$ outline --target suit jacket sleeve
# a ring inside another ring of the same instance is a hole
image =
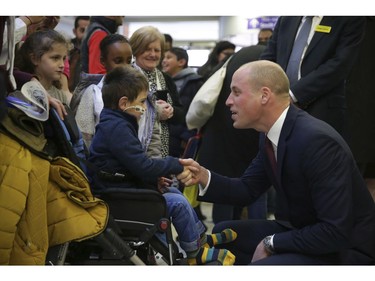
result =
[[[304,150],[299,150],[296,144],[296,151],[305,151],[283,163],[290,171],[284,174],[283,184],[289,203],[289,218],[295,229],[274,235],[274,245],[276,252],[298,252],[307,254],[318,255],[333,253],[348,248],[355,215],[353,211],[353,185],[357,185],[353,176],[353,172],[356,168],[347,149],[340,144],[326,136],[319,136],[311,139],[310,143],[306,145]]]
[[[211,171],[211,179],[209,187],[205,195],[199,198],[203,201],[226,204],[241,206],[246,206],[253,202],[271,186],[271,182],[270,182],[263,164],[263,158],[262,153],[259,153],[244,173],[240,178],[232,178],[220,175]]]

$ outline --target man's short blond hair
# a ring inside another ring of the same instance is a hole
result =
[[[270,88],[272,92],[276,95],[289,95],[289,81],[287,76],[283,69],[277,64],[273,62],[266,60],[258,60],[246,64],[240,67],[247,70],[249,75],[249,82],[253,90],[258,90],[262,87],[266,87]]]

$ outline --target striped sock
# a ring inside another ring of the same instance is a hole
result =
[[[215,246],[215,245],[227,243],[234,241],[237,237],[237,233],[233,230],[229,228],[226,229],[219,233],[209,234],[208,234],[203,237],[201,243],[204,247],[206,247],[210,248]]]
[[[203,247],[199,249],[199,250],[195,257],[192,257],[188,258],[188,264],[191,265],[201,265],[216,261],[220,262],[223,265],[233,265],[235,261],[235,257],[229,250],[225,249],[219,249]]]

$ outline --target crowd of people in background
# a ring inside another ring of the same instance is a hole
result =
[[[160,191],[166,199],[168,209],[175,223],[181,244],[191,265],[217,261],[222,265],[245,264],[375,264],[375,197],[373,159],[357,159],[351,150],[354,140],[349,124],[353,123],[347,85],[355,96],[353,87],[360,78],[352,73],[353,69],[360,71],[360,63],[369,67],[362,55],[375,42],[368,37],[374,30],[374,17],[357,17],[305,16],[279,17],[274,29],[260,29],[257,44],[236,49],[237,45],[225,40],[216,42],[204,64],[196,69],[190,68],[188,51],[174,42],[173,37],[153,26],[141,26],[129,38],[117,33],[124,20],[123,16],[77,16],[73,27],[74,39],[68,39],[54,29],[61,18],[57,16],[2,16],[0,23],[1,36],[0,119],[7,120],[7,97],[31,81],[38,81],[45,91],[49,106],[56,109],[62,120],[67,116],[66,106],[70,108],[84,141],[89,161],[111,176],[99,179],[96,173],[87,174],[95,195],[106,189],[127,187],[148,188]],[[223,83],[212,117],[202,128],[188,129],[185,118],[194,97],[200,88],[230,57]],[[184,198],[183,188],[196,188],[195,200],[213,203],[212,217],[214,225],[213,235],[207,234],[201,207]],[[182,159],[189,139],[198,134],[202,136],[196,159]],[[270,141],[272,157],[268,154],[265,141]],[[115,175],[122,174],[130,175],[119,182]],[[6,134],[5,125],[1,124],[0,134]],[[4,195],[4,186],[0,184],[0,197]],[[0,233],[6,231],[0,222]],[[0,179],[6,172],[1,170]]]

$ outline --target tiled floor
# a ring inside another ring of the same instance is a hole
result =
[[[211,233],[212,229],[214,225],[213,221],[212,220],[212,203],[205,202],[201,202],[201,208],[203,215],[204,215],[208,218],[204,221],[204,223],[207,227],[207,233]]]

